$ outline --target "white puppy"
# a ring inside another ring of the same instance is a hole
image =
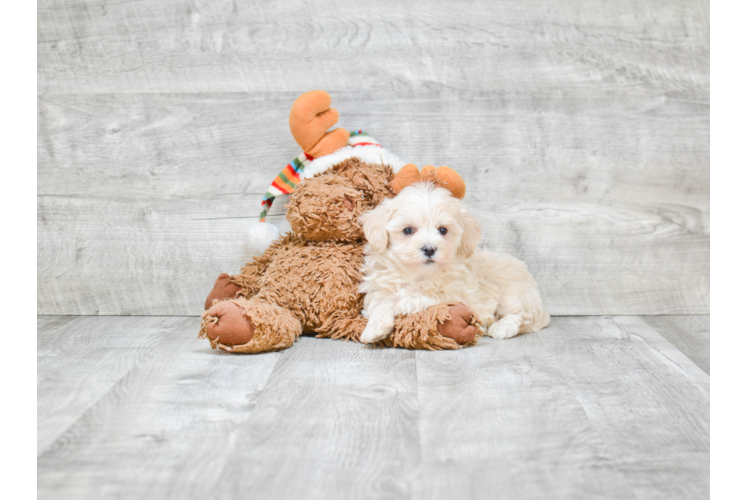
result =
[[[421,182],[404,188],[397,197],[386,200],[376,208],[361,215],[360,220],[368,243],[365,248],[364,277],[359,292],[365,293],[363,314],[368,318],[368,324],[361,337],[361,342],[370,343],[389,337],[396,315],[415,313],[445,301],[462,302],[472,309],[488,335],[504,340],[520,333],[536,331],[548,325],[550,318],[543,306],[537,286],[523,262],[509,255],[492,253],[476,249],[481,233],[478,221],[465,211],[460,200],[454,197],[446,189],[435,187],[432,183]]]

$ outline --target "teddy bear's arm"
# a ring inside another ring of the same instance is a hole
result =
[[[462,303],[445,303],[435,305],[416,313],[396,316],[393,331],[389,337],[377,343],[377,345],[414,349],[437,350],[451,350],[474,344],[480,336],[479,324],[472,311]]]
[[[249,298],[257,294],[260,288],[260,279],[265,273],[268,267],[273,261],[278,253],[287,248],[292,236],[286,235],[270,245],[262,255],[258,257],[254,257],[252,261],[246,264],[239,273],[231,277],[231,282],[241,287],[243,296]]]
[[[345,311],[337,311],[329,317],[319,328],[315,329],[318,338],[329,338],[345,340],[351,340],[359,342],[361,336],[367,325],[367,321],[364,317],[357,313],[352,313]]]

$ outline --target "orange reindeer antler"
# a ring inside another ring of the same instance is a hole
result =
[[[420,173],[414,164],[407,164],[401,168],[394,178],[391,184],[393,191],[397,194],[404,188],[415,183],[425,181],[434,183],[435,185],[446,189],[455,197],[459,199],[464,198],[466,189],[465,183],[459,174],[449,167],[443,166],[436,168],[431,165],[424,166]]]
[[[328,93],[322,90],[317,90],[304,93],[296,99],[291,108],[289,119],[289,124],[293,137],[305,152],[316,158],[332,153],[347,145],[350,135],[347,130],[340,128],[327,132],[328,128],[337,123],[339,116],[337,110],[330,107],[332,99]]]

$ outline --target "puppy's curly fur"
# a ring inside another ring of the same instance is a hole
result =
[[[473,310],[489,336],[502,339],[513,337],[519,333],[534,332],[548,325],[550,318],[543,306],[538,287],[523,262],[509,255],[492,253],[476,249],[481,234],[480,225],[447,190],[423,181],[404,188],[398,196],[386,200],[374,209],[362,214],[359,220],[368,241],[365,247],[364,276],[359,291],[365,293],[363,314],[368,318],[368,324],[361,337],[361,342],[373,342],[386,338],[391,334],[396,316],[416,313],[442,302],[462,302]]]

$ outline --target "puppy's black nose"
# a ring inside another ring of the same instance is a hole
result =
[[[428,257],[432,257],[436,252],[436,248],[432,245],[427,245],[422,247],[422,250],[424,254]]]

